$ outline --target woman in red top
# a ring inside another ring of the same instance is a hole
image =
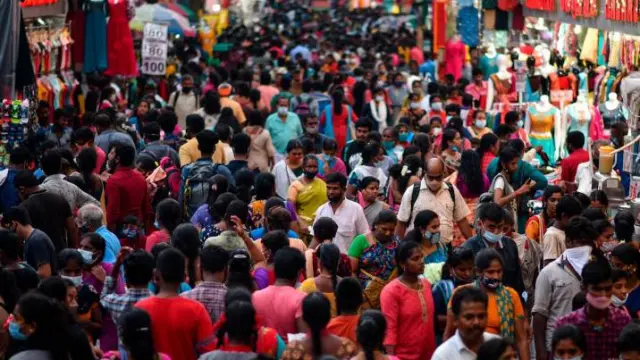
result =
[[[481,158],[481,165],[482,173],[486,174],[487,169],[492,160],[496,157],[500,149],[500,145],[498,137],[493,133],[488,133],[483,135],[480,139],[480,144],[477,150]]]
[[[388,324],[384,344],[389,355],[394,355],[403,360],[431,359],[436,347],[434,327],[434,305],[431,286],[428,280],[419,278],[424,272],[424,258],[420,243],[411,241],[402,241],[396,252],[396,263],[399,267],[400,276],[385,286],[381,294],[381,308]]]
[[[349,126],[349,120],[353,125],[358,120],[358,116],[353,111],[349,105],[344,104],[344,93],[341,89],[337,89],[332,92],[332,103],[330,106],[326,106],[320,117],[321,128],[324,129],[323,134],[331,138],[335,139],[338,145],[338,153],[341,153],[348,141],[352,140],[355,135],[351,133]]]

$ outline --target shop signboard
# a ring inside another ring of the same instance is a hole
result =
[[[142,58],[141,73],[149,75],[165,75],[167,59],[168,26],[161,24],[147,23],[144,25],[142,45]]]

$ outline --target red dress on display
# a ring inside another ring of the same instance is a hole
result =
[[[110,15],[107,27],[107,37],[108,67],[104,74],[111,76],[117,75],[128,76],[138,76],[138,67],[134,52],[133,42],[127,12],[127,0],[108,0],[109,12]]]
[[[461,41],[449,41],[445,47],[445,57],[446,61],[445,70],[445,74],[452,74],[456,82],[461,77],[464,64],[465,50],[465,44]]]

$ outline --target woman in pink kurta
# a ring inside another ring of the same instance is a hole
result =
[[[396,262],[400,269],[401,275],[383,288],[381,295],[381,309],[387,321],[387,332],[384,342],[388,355],[394,355],[403,360],[431,359],[432,355],[436,348],[434,328],[434,305],[430,283],[425,279],[417,278],[424,273],[424,258],[420,244],[412,241],[405,241],[396,249]]]
[[[465,47],[464,43],[460,40],[459,36],[454,36],[445,46],[445,58],[447,59],[445,65],[445,74],[452,74],[456,82],[461,77],[464,64],[465,52]]]

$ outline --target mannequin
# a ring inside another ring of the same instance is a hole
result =
[[[550,60],[551,54],[549,50],[550,49],[543,48],[540,53],[541,55],[541,59],[542,63],[539,69],[540,74],[546,78],[547,78],[552,74],[556,72],[556,68],[552,65],[550,64]]]
[[[603,129],[599,111],[593,106],[589,104],[585,95],[579,94],[575,103],[568,106],[565,110],[566,121],[562,122],[563,128],[556,132],[559,134],[556,142],[561,142],[558,146],[562,152],[560,156],[564,157],[566,149],[566,134],[571,131],[579,131],[583,133],[586,139],[590,139],[591,142],[601,139],[603,136]],[[585,141],[584,149],[587,149],[587,142]]]
[[[549,95],[549,83],[548,78],[542,76],[538,67],[536,67],[536,58],[533,56],[529,56],[526,60],[528,71],[525,83],[524,102],[535,102],[540,101],[540,95]]]
[[[557,131],[562,129],[560,112],[557,107],[552,105],[548,95],[542,95],[539,102],[529,107],[527,111],[525,122],[525,130],[528,134],[532,147],[541,146],[543,150],[548,156],[550,160],[550,165],[554,165],[556,160],[557,146],[553,139],[558,137]]]
[[[497,53],[495,48],[493,44],[489,45],[485,54],[480,58],[479,63],[479,67],[483,72],[484,76],[484,80],[488,80],[490,76],[497,72],[499,69],[497,65]]]
[[[622,103],[618,99],[617,93],[612,92],[608,94],[608,100],[599,106],[599,110],[601,114],[604,127],[604,131],[607,138],[610,134],[610,130],[613,124],[619,121],[625,121],[629,118],[628,110],[622,106]]]
[[[496,63],[498,67],[498,72],[490,76],[490,81],[488,81],[488,89],[487,96],[486,111],[491,111],[494,102],[499,103],[508,104],[517,100],[517,95],[515,89],[515,75],[508,71],[508,63],[506,55],[499,55],[496,59]],[[503,112],[508,111],[508,106],[503,106]]]

